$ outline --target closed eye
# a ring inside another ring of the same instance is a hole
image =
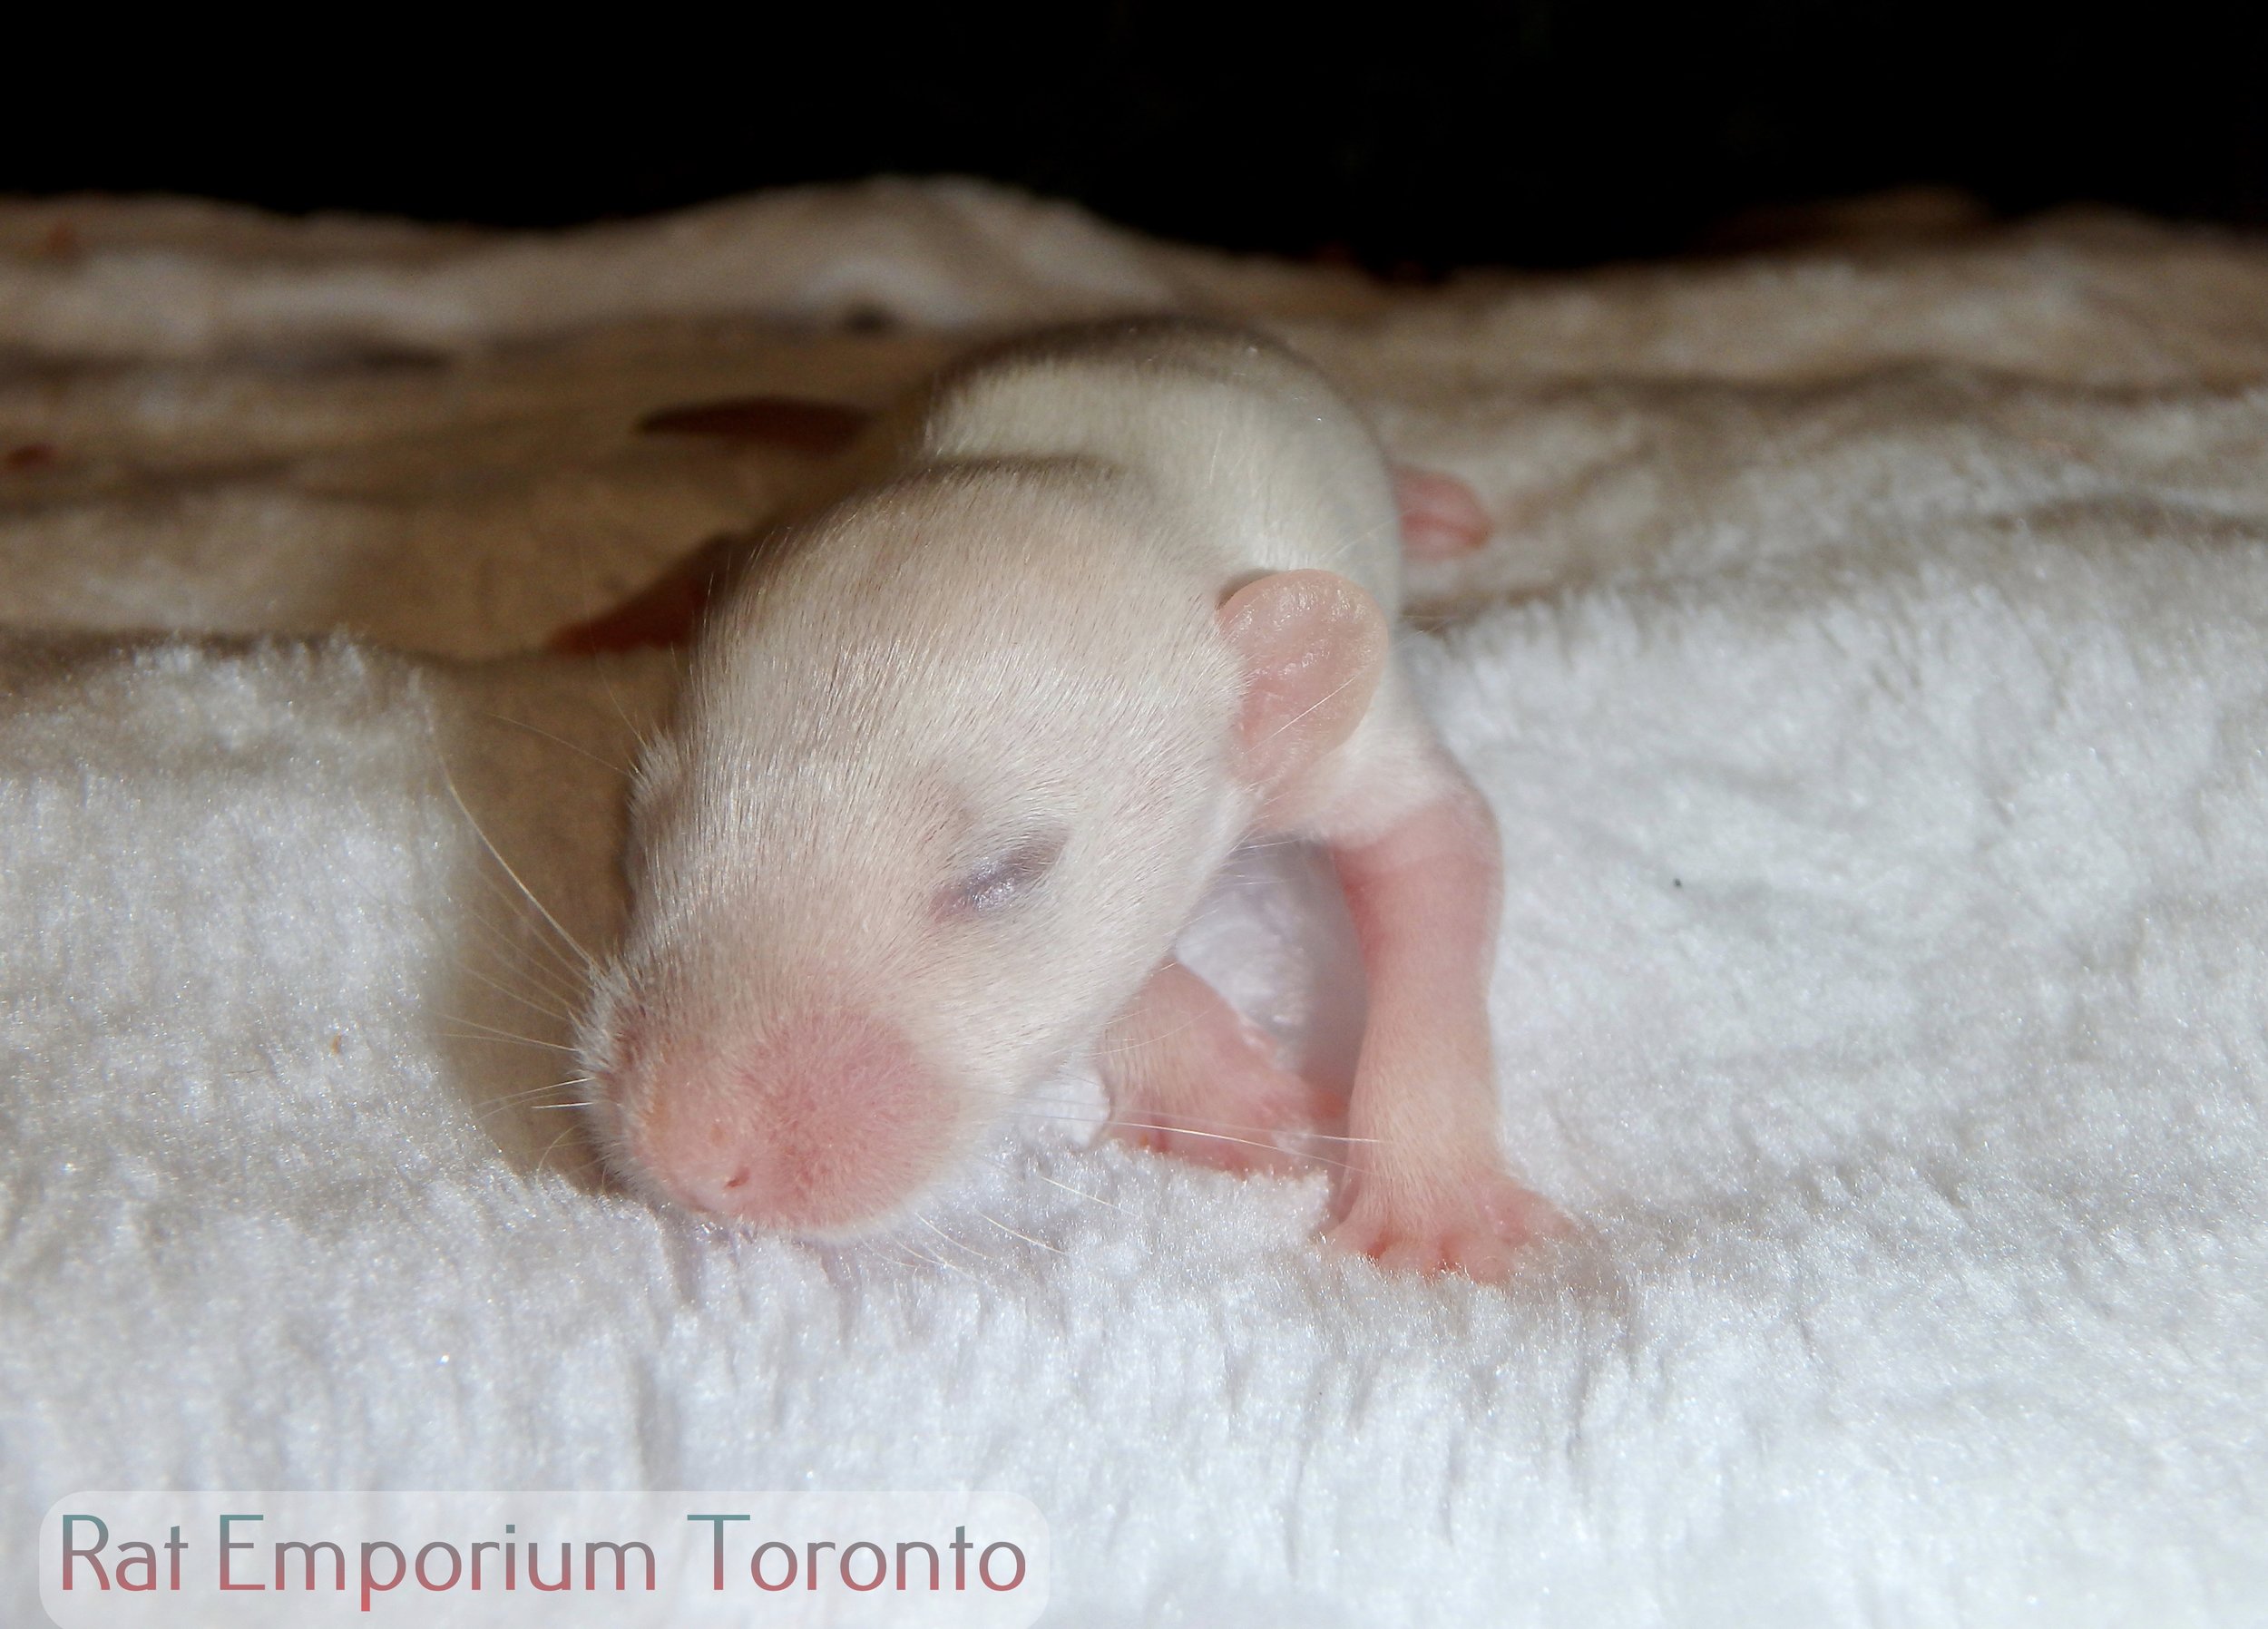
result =
[[[942,893],[938,903],[938,915],[950,918],[991,916],[1022,902],[1054,867],[1065,846],[1067,834],[1061,826],[1023,836],[983,860]]]

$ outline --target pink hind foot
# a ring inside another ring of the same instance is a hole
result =
[[[1371,1256],[1387,1270],[1418,1273],[1461,1272],[1480,1283],[1504,1283],[1511,1275],[1518,1252],[1540,1239],[1562,1235],[1570,1229],[1566,1218],[1549,1202],[1491,1165],[1481,1165],[1456,1174],[1431,1174],[1422,1185],[1392,1187],[1361,1176],[1353,1181],[1346,1213],[1329,1235],[1334,1246]]]
[[[1397,464],[1392,472],[1406,556],[1416,561],[1439,561],[1470,553],[1485,545],[1493,530],[1493,522],[1471,486],[1454,475]]]

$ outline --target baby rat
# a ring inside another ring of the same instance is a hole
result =
[[[1491,812],[1422,717],[1391,646],[1403,532],[1435,551],[1486,535],[1477,502],[1450,477],[1391,473],[1372,433],[1320,375],[1268,339],[1221,326],[1158,318],[1052,329],[974,354],[870,427],[844,463],[848,494],[772,535],[709,607],[674,721],[639,766],[629,851],[631,920],[582,1027],[600,1145],[633,1185],[699,1212],[802,1234],[851,1235],[904,1214],[1025,1088],[1091,1048],[1119,1117],[1177,1153],[1234,1166],[1250,1150],[1203,1127],[1296,1128],[1312,1115],[1312,1093],[1170,949],[1231,849],[1255,834],[1309,837],[1326,845],[1346,892],[1369,980],[1369,1016],[1347,1111],[1352,1151],[1331,1237],[1393,1266],[1501,1278],[1517,1246],[1557,1218],[1507,1173],[1500,1148],[1485,995],[1500,911],[1500,850]]]

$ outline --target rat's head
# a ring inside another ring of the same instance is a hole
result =
[[[697,1211],[798,1232],[836,1235],[887,1220],[910,1205],[1023,1087],[1097,1033],[1161,959],[1266,789],[1250,769],[1300,729],[1256,726],[1250,697],[1268,691],[1267,674],[1249,658],[1202,570],[1161,571],[1157,548],[1132,546],[1146,514],[1089,476],[1063,480],[981,469],[902,481],[821,519],[774,571],[724,606],[696,654],[674,726],[640,764],[630,853],[632,912],[620,958],[601,984],[584,1028],[600,1137],[616,1168],[640,1186]]]

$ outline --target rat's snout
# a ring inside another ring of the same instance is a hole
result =
[[[940,1163],[952,1135],[953,1098],[941,1077],[894,1027],[865,1014],[822,1011],[777,1022],[750,1049],[725,1056],[663,1049],[626,1127],[631,1157],[677,1202],[691,1209],[767,1227],[796,1231],[846,1231],[884,1219],[915,1195]]]

